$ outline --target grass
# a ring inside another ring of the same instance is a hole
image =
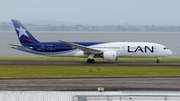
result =
[[[169,76],[180,76],[180,66],[175,67],[167,66],[4,66],[0,65],[0,78],[55,78],[74,77],[150,77]],[[0,61],[86,61],[87,58],[65,57],[60,57],[62,58],[54,57],[0,57]],[[138,62],[154,62],[158,59],[154,58],[119,58],[118,62],[119,61],[128,62],[133,62],[131,61]],[[160,60],[162,61],[160,62],[180,62],[180,58],[164,58]],[[96,61],[105,61],[101,58],[97,58]]]
[[[55,78],[74,77],[150,77],[169,76],[180,76],[180,66],[175,67],[165,66],[0,66],[0,78]]]
[[[88,58],[84,58],[70,57],[0,57],[0,61],[86,61],[87,59]],[[119,58],[118,61],[129,62],[133,62],[131,61],[138,62],[153,62],[157,60],[157,58]],[[180,62],[180,58],[163,58],[162,57],[161,62]],[[95,61],[105,61],[101,58],[95,58]]]

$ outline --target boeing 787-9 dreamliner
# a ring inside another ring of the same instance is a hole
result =
[[[157,58],[157,63],[161,63],[160,62],[161,57],[166,57],[172,55],[172,53],[166,46],[159,44],[155,43],[143,42],[69,42],[61,40],[57,40],[60,42],[41,42],[34,38],[30,32],[17,20],[12,19],[13,24],[18,37],[21,44],[15,44],[11,45],[11,48],[35,54],[47,56],[56,57],[84,57],[88,58],[86,63],[93,63],[96,61],[92,58],[102,58],[105,60],[118,60],[118,57],[135,57],[142,58],[140,57],[147,58]]]

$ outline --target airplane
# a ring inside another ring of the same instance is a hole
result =
[[[102,58],[105,60],[110,60],[114,61],[118,60],[118,57],[129,57],[148,58],[157,58],[157,63],[161,63],[160,62],[161,57],[166,57],[172,55],[172,52],[165,46],[157,43],[143,42],[69,42],[61,40],[59,40],[56,42],[41,42],[34,38],[32,34],[17,20],[13,19],[11,19],[20,42],[20,44],[11,44],[11,48],[26,52],[27,52],[40,55],[54,57],[84,57],[88,58],[86,62],[89,63],[93,63],[96,61],[92,58]]]

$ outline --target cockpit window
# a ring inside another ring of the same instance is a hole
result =
[[[166,47],[164,47],[164,49],[169,49]]]

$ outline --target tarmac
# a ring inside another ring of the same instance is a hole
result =
[[[97,91],[97,88],[100,87],[104,87],[105,89],[105,91],[113,91],[126,90],[133,91],[131,90],[154,91],[180,91],[180,77],[146,77],[148,78],[141,77],[143,78],[129,77],[126,78],[122,77],[118,77],[116,78],[36,78],[26,79],[28,78],[20,79],[0,79],[0,91]]]
[[[106,61],[91,63],[87,63],[84,61],[0,61],[0,65],[22,65],[39,66],[37,65],[42,66],[180,66],[180,62],[163,62],[159,63],[153,62],[118,62],[120,61],[116,62]]]

